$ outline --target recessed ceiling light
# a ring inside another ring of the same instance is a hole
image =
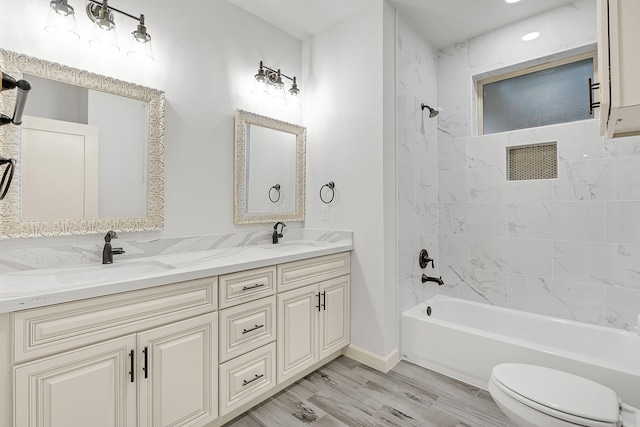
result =
[[[520,1],[521,0],[505,0],[506,3],[516,3]]]
[[[541,33],[537,32],[532,32],[523,36],[522,39],[524,41],[530,41],[535,39],[539,37]]]

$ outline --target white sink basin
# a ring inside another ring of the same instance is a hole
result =
[[[65,285],[71,285],[77,283],[88,283],[105,282],[124,279],[128,277],[145,276],[143,275],[154,274],[172,269],[175,267],[156,261],[139,263],[99,265],[68,270],[53,274],[59,283]]]
[[[0,299],[4,297],[13,297],[23,295],[28,295],[42,292],[48,289],[54,288],[60,284],[50,275],[34,273],[27,273],[15,275],[8,274],[2,277],[0,284]]]
[[[288,243],[283,243],[273,244],[268,246],[264,246],[263,248],[269,250],[283,251],[290,252],[297,252],[320,248],[326,246],[326,243],[322,242],[292,242]]]

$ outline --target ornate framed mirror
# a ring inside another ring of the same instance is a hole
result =
[[[17,160],[14,182],[5,198],[0,204],[0,238],[55,236],[101,233],[111,230],[124,232],[161,230],[164,222],[164,92],[21,54],[0,49],[0,69],[14,77],[31,80],[32,86],[21,126],[4,126],[0,128],[0,154]],[[15,90],[0,93],[0,111],[11,111],[15,100]]]
[[[306,128],[293,124],[237,109],[235,120],[235,164],[234,187],[234,224],[245,224],[284,221],[304,221],[305,207],[306,165]]]

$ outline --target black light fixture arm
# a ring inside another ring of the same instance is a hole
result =
[[[136,16],[133,15],[113,7],[108,5],[108,9],[111,11],[114,11],[131,18],[137,21],[144,20],[144,15]],[[87,0],[91,3],[97,4],[98,5],[103,6],[103,2],[95,0]]]
[[[260,68],[262,68],[268,71],[273,74],[279,75],[286,78],[295,83],[296,81],[296,76],[292,77],[288,76],[283,73],[282,73],[280,69],[276,70],[264,65],[262,60],[261,62],[260,60]]]

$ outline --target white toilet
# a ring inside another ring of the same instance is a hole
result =
[[[621,402],[612,389],[588,379],[550,368],[524,364],[506,363],[494,366],[489,382],[489,391],[497,404],[516,426],[521,427],[640,427],[640,411]]]

